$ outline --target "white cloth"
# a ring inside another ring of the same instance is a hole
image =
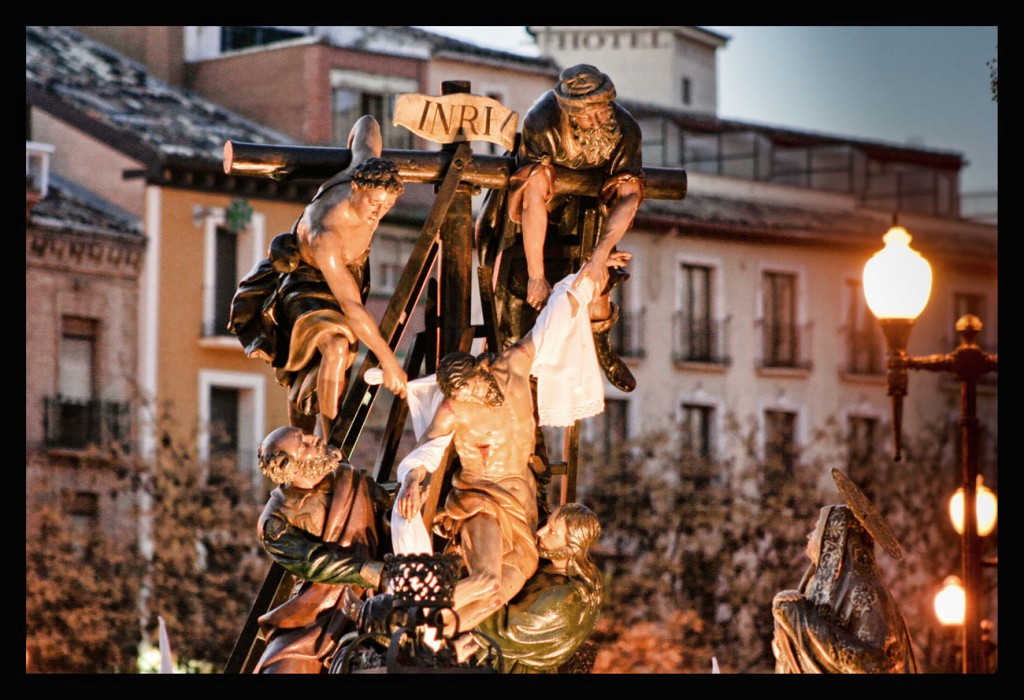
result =
[[[395,554],[433,554],[432,540],[421,516],[409,521],[397,511],[397,505],[392,509],[391,520],[392,547]]]
[[[536,350],[531,372],[537,379],[537,400],[540,425],[559,426],[571,426],[578,420],[599,414],[604,410],[604,389],[601,369],[598,361],[587,307],[593,297],[595,289],[593,281],[586,276],[576,290],[571,285],[581,273],[577,272],[566,277],[555,285],[530,334]],[[577,300],[579,308],[573,318],[569,294]]]
[[[415,436],[418,441],[429,426],[440,404],[444,397],[437,383],[435,374],[408,381],[406,398]]]
[[[418,441],[430,424],[437,409],[444,397],[436,382],[436,374],[407,382],[407,402],[415,436]],[[432,554],[432,540],[421,516],[409,521],[397,511],[397,500],[391,515],[392,547],[396,554]],[[422,466],[431,474],[437,469],[455,433],[451,433],[419,445],[402,460],[397,469],[397,481],[402,484],[407,474],[416,466]]]

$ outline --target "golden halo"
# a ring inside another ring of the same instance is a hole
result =
[[[857,485],[838,469],[833,467],[831,474],[838,490],[844,501],[861,524],[881,547],[897,560],[902,559],[902,550],[897,540],[881,515]]]

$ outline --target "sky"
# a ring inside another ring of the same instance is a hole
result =
[[[730,39],[718,55],[718,117],[834,135],[925,147],[960,154],[968,161],[961,178],[962,193],[997,191],[997,102],[991,98],[989,62],[997,57],[997,26],[705,26]],[[538,51],[523,27],[477,26],[425,26],[421,28],[491,47],[536,56]]]

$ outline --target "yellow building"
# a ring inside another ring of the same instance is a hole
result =
[[[151,456],[161,440],[198,448],[200,458],[220,449],[239,454],[240,466],[258,476],[254,463],[254,447],[269,428],[287,422],[285,403],[269,366],[246,358],[238,341],[226,329],[227,308],[238,281],[266,251],[270,237],[289,229],[316,187],[224,176],[222,161],[223,144],[230,139],[260,143],[292,143],[287,137],[229,112],[196,95],[154,79],[141,66],[67,28],[26,27],[28,139],[46,151],[50,170],[115,206],[138,223],[146,253],[138,253],[138,272],[131,278],[130,303],[114,310],[110,321],[97,317],[112,310],[101,305],[80,319],[98,329],[102,358],[116,349],[118,360],[99,365],[107,374],[94,380],[101,395],[117,385],[118,400],[132,403],[132,448],[143,456]],[[27,385],[28,442],[31,449],[42,445],[42,397],[53,393],[30,373]],[[29,358],[52,356],[48,347],[34,343],[30,333],[26,347]],[[33,322],[58,328],[62,314],[52,313]],[[132,332],[109,333],[127,324]]]

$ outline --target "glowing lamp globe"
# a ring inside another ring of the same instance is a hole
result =
[[[978,536],[984,537],[990,534],[994,528],[997,520],[997,500],[995,495],[988,487],[984,486],[982,477],[979,473],[977,477],[976,498],[976,521]],[[962,535],[964,528],[964,490],[961,486],[950,499],[949,508],[950,515],[953,526],[957,533]]]
[[[965,591],[958,576],[950,576],[945,579],[943,587],[936,595],[934,601],[935,612],[940,622],[945,626],[963,625],[966,604]]]
[[[867,304],[874,315],[880,319],[916,319],[927,304],[932,286],[932,272],[929,263],[916,251],[910,248],[911,235],[902,226],[893,226],[884,236],[885,247],[874,255],[865,265],[863,276],[863,287]]]

